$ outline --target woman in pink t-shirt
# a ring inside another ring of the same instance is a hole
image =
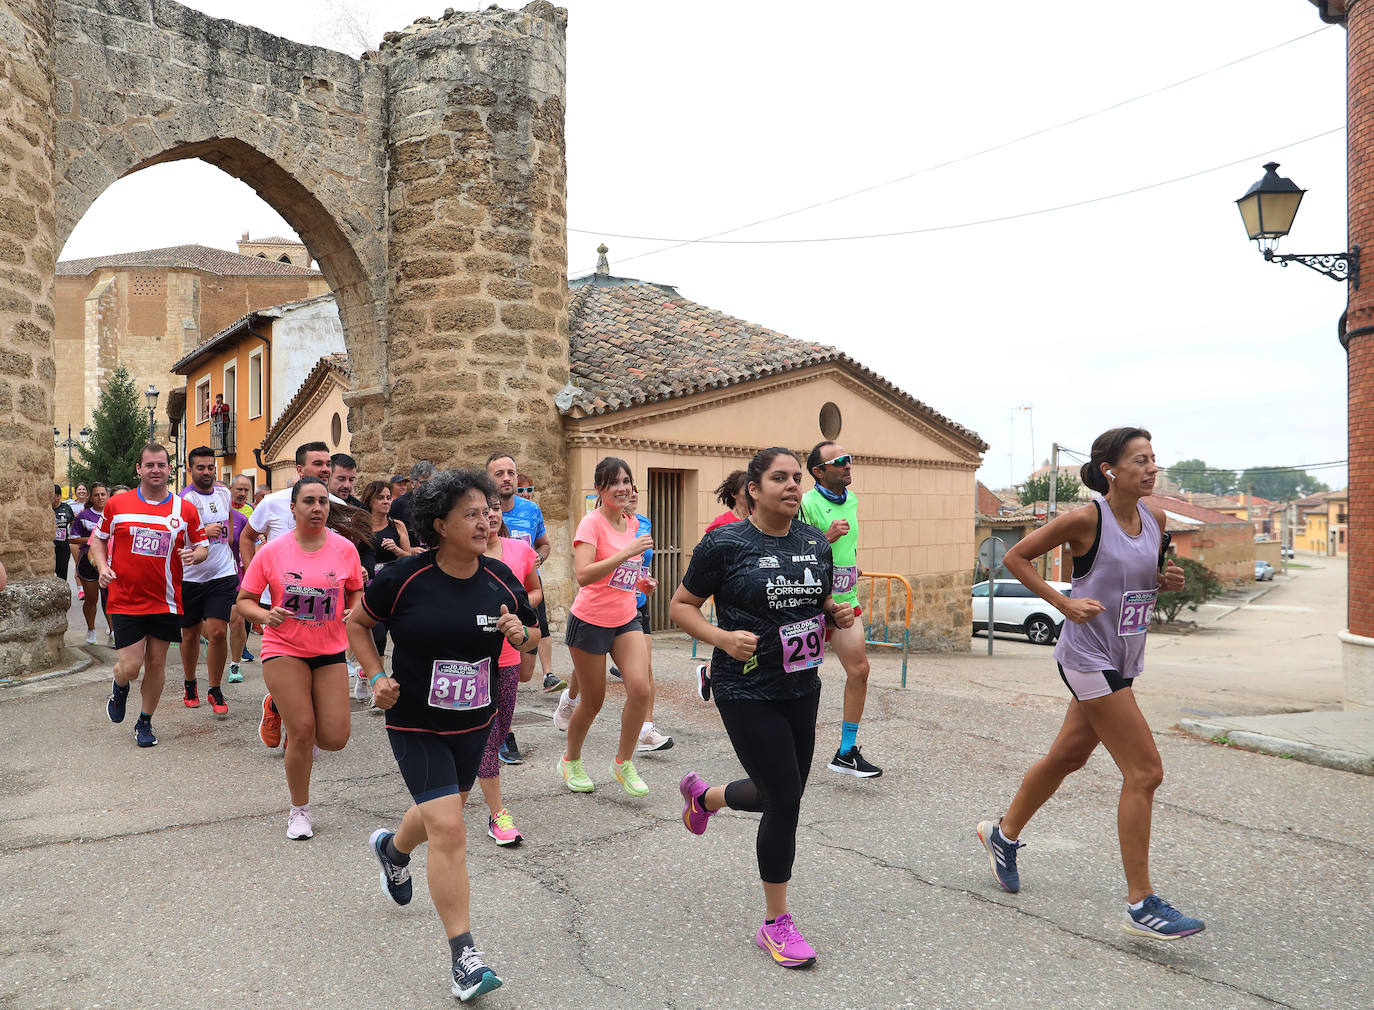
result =
[[[566,751],[558,766],[566,784],[573,792],[590,792],[595,788],[581,761],[581,746],[605,698],[606,656],[610,653],[621,673],[627,696],[622,711],[619,745],[610,771],[631,796],[644,796],[648,791],[632,762],[649,702],[648,655],[636,605],[636,591],[651,591],[653,583],[641,561],[643,553],[654,545],[651,535],[639,536],[625,513],[634,483],[627,463],[611,456],[598,463],[593,476],[600,504],[580,522],[574,537],[574,569],[580,588],[570,610],[564,640],[571,654],[580,695],[568,726]]]
[[[303,477],[292,487],[291,506],[296,528],[270,541],[256,553],[242,579],[236,607],[245,620],[264,626],[262,650],[263,674],[269,694],[264,700],[264,709],[272,706],[284,725],[287,742],[284,765],[291,801],[286,837],[297,841],[314,836],[308,802],[314,747],[337,752],[347,744],[350,727],[350,705],[344,652],[348,646],[344,618],[361,596],[364,583],[358,551],[348,539],[326,528],[330,504],[326,486],[318,477]],[[259,603],[264,590],[270,595],[271,610]]]
[[[521,655],[509,642],[505,642],[498,660],[498,675],[491,689],[497,697],[497,711],[488,736],[478,772],[478,782],[489,808],[488,835],[500,846],[516,844],[523,840],[502,800],[500,785],[500,750],[510,731],[519,683],[533,676],[534,664],[528,664],[528,675],[522,670]],[[531,607],[537,608],[544,594],[538,571],[538,555],[528,543],[510,537],[502,517],[502,507],[499,495],[489,497],[486,516],[488,533],[486,557],[502,562],[511,570],[529,595]]]

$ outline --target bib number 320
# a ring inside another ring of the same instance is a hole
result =
[[[817,617],[784,626],[778,630],[783,649],[783,668],[786,673],[797,673],[820,666],[824,657],[824,639],[823,618]]]

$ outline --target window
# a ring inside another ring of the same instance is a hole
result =
[[[972,596],[975,598],[986,598],[988,595],[988,583],[982,583],[972,587]]]
[[[287,254],[283,254],[278,257],[278,261],[283,263],[290,264],[291,260]]]
[[[210,377],[207,375],[196,382],[194,395],[196,424],[204,423],[209,420],[211,399],[210,388]]]
[[[819,415],[819,425],[822,437],[828,440],[838,439],[842,423],[841,413],[837,405],[832,402],[827,402],[822,405]]]
[[[332,415],[331,424],[331,440],[333,445],[337,448],[341,441],[343,430],[342,420],[340,414],[336,412]]]
[[[996,596],[999,598],[1029,598],[1035,595],[1031,590],[1018,582],[999,582],[997,586]]]
[[[237,387],[236,374],[236,366],[231,364],[224,367],[223,382],[223,395],[225,404],[229,407],[231,412],[236,409],[236,391]]]
[[[263,361],[262,350],[259,348],[250,353],[248,364],[249,375],[248,382],[249,413],[251,418],[257,418],[263,414]]]

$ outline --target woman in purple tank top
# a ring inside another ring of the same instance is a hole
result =
[[[1061,677],[1073,696],[1061,728],[1047,755],[1032,765],[1002,819],[979,823],[977,830],[1000,886],[1012,893],[1021,888],[1016,863],[1020,832],[1071,772],[1081,769],[1100,742],[1105,746],[1123,775],[1118,814],[1118,830],[1128,894],[1122,929],[1129,934],[1171,941],[1202,931],[1203,921],[1184,916],[1152,891],[1148,863],[1153,796],[1163,777],[1162,763],[1150,729],[1131,690],[1134,678],[1142,672],[1145,639],[1158,591],[1183,589],[1183,569],[1164,559],[1164,509],[1148,503],[1158,472],[1148,430],[1128,427],[1109,430],[1094,440],[1091,458],[1081,469],[1083,484],[1103,496],[1056,519],[1009,549],[1003,564],[1018,580],[1067,617],[1055,653]],[[1073,585],[1068,598],[1054,589],[1034,570],[1033,559],[1067,544],[1073,556]]]

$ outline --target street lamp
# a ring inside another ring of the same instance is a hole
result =
[[[1249,238],[1258,244],[1267,262],[1278,262],[1285,267],[1291,262],[1297,262],[1338,281],[1349,280],[1353,289],[1359,288],[1359,245],[1354,245],[1351,251],[1333,254],[1277,254],[1275,250],[1280,239],[1289,233],[1305,191],[1288,179],[1277,174],[1279,163],[1269,162],[1264,165],[1265,175],[1248,190],[1237,202]]]
[[[72,484],[72,450],[77,444],[84,445],[91,433],[87,428],[83,427],[79,432],[77,437],[79,441],[73,438],[70,422],[67,426],[67,436],[65,440],[59,440],[58,437],[61,433],[58,428],[54,428],[55,447],[66,447],[68,456],[67,473],[67,484],[70,492]]]
[[[155,413],[159,392],[151,383],[145,394],[145,399],[149,417],[149,432],[148,441],[151,443],[155,441]]]

